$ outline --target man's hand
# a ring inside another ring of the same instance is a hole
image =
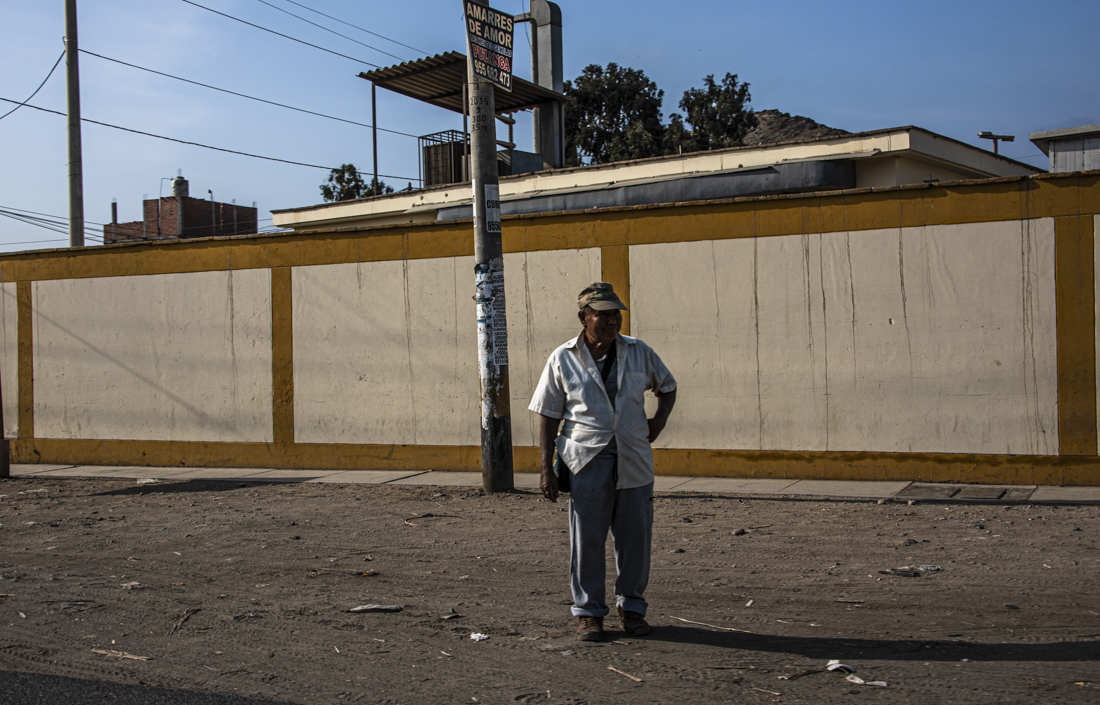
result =
[[[559,489],[556,477],[553,472],[553,462],[555,446],[554,441],[558,434],[561,420],[540,414],[539,442],[540,450],[540,466],[541,470],[540,487],[544,496],[555,503],[559,495]]]
[[[648,420],[648,439],[651,444],[654,442],[663,430],[676,401],[676,389],[668,392],[656,394],[658,401],[658,407],[653,418]]]
[[[648,420],[648,439],[651,444],[656,440],[664,428],[667,422],[667,418],[661,418],[656,416]]]
[[[552,502],[556,502],[559,495],[559,491],[557,479],[551,470],[544,469],[541,473],[540,486],[543,495]]]

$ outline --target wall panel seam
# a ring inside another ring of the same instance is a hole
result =
[[[274,267],[270,269],[271,285],[272,401],[272,437],[275,443],[293,443],[295,437],[293,343],[293,310],[292,267]]]
[[[1092,217],[1068,216],[1055,219],[1055,255],[1058,428],[1060,454],[1074,456],[1097,456],[1097,441],[1094,238]]]
[[[18,381],[18,419],[17,438],[33,438],[34,434],[33,324],[32,281],[18,281],[17,286],[17,359]]]

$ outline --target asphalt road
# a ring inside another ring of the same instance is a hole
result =
[[[79,679],[53,675],[46,675],[0,670],[0,705],[103,705],[107,703],[114,705],[283,705],[275,701],[249,698],[231,694],[207,693],[150,686],[120,684],[114,682]]]

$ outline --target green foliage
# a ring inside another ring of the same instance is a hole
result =
[[[697,145],[691,130],[685,126],[682,116],[677,113],[671,113],[670,122],[665,131],[663,142],[663,150],[665,154],[673,154],[700,151]]]
[[[727,73],[719,84],[711,74],[704,78],[703,87],[686,90],[679,104],[685,115],[673,113],[667,126],[661,123],[661,107],[664,93],[641,71],[611,63],[604,67],[589,64],[573,82],[565,81],[564,93],[573,100],[565,104],[566,166],[578,166],[585,158],[596,164],[655,156],[708,150],[741,145],[747,133],[757,126],[757,119],[750,106],[749,84],[739,82],[737,74]]]
[[[660,155],[664,128],[661,122],[661,107],[663,92],[641,71],[609,63],[606,69],[596,64],[587,66],[573,82],[565,81],[564,92],[574,100],[565,103],[566,165],[578,165],[584,156],[590,157],[592,163],[604,163]]]
[[[326,182],[320,187],[324,202],[335,202],[351,200],[378,195],[393,193],[394,189],[383,182],[372,178],[370,184],[364,181],[361,174],[356,170],[354,164],[343,164],[338,168],[332,169]]]
[[[684,151],[708,150],[742,145],[745,135],[757,125],[757,119],[749,104],[751,100],[748,83],[739,83],[737,74],[727,73],[720,84],[715,83],[714,75],[705,76],[703,89],[693,88],[685,91],[679,106],[686,114],[686,121],[693,127],[689,135],[680,135],[675,149],[671,149],[671,139],[666,145],[666,153],[672,153],[682,146]],[[671,118],[674,124],[678,122],[679,116],[675,114]]]

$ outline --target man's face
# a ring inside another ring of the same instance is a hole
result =
[[[622,326],[622,317],[621,310],[617,309],[604,311],[597,311],[589,307],[579,312],[588,342],[599,345],[610,345],[619,333]]]

